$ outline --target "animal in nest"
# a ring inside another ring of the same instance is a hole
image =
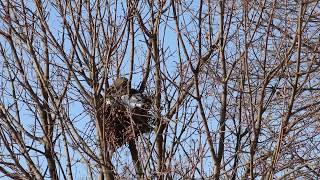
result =
[[[151,132],[153,129],[153,119],[150,113],[152,103],[151,98],[141,93],[134,89],[129,89],[130,91],[128,94],[128,80],[125,78],[118,78],[110,88],[108,89],[105,101],[103,117],[105,126],[105,133],[107,141],[113,148],[119,147],[123,145],[129,141],[135,139],[141,134]]]

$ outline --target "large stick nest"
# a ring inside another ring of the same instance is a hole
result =
[[[152,132],[153,128],[153,119],[150,113],[150,111],[152,104],[151,97],[143,94],[132,88],[128,93],[127,88],[127,80],[124,78],[115,80],[114,85],[109,88],[98,113],[98,117],[103,121],[103,134],[105,135],[105,139],[110,148],[115,149],[136,138],[144,133]]]

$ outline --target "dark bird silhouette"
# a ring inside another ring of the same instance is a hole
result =
[[[108,93],[110,94],[119,96],[126,95],[128,94],[128,87],[129,83],[128,79],[124,77],[119,77],[121,78],[117,78],[114,82],[114,83],[110,88]],[[137,90],[132,88],[130,88],[129,92],[130,96],[134,94],[136,94],[141,93]]]
[[[119,77],[121,78],[117,78],[114,83],[110,88],[109,94],[116,95],[122,95],[126,94],[128,85],[128,79],[124,77]]]

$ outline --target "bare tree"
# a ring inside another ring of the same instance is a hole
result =
[[[133,0],[121,1],[115,0],[39,1],[7,0],[0,3],[0,176],[15,179],[111,179],[285,179],[315,179],[320,177],[319,159],[320,127],[319,121],[320,113],[319,63],[320,2],[312,0],[217,1]],[[131,107],[130,103],[118,105],[125,101],[144,99],[145,109],[138,110]]]

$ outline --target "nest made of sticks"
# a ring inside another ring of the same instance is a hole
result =
[[[110,148],[115,150],[116,148],[121,146],[145,133],[151,132],[153,129],[153,119],[150,111],[152,104],[151,97],[146,95],[139,91],[134,89],[128,88],[128,80],[125,78],[118,78],[110,88],[106,90],[106,94],[102,100],[99,104],[101,104],[98,111],[98,117],[101,121],[103,128],[103,132],[106,142]]]
[[[124,95],[120,97],[114,97],[109,96],[104,105],[104,118],[103,116],[104,122],[105,138],[109,146],[113,148],[119,147],[145,133],[151,132],[153,129],[152,117],[150,113],[151,104],[151,100],[146,96],[139,94],[139,96],[142,96],[143,106],[139,107],[132,107],[124,102],[123,97],[127,96],[129,95]]]

